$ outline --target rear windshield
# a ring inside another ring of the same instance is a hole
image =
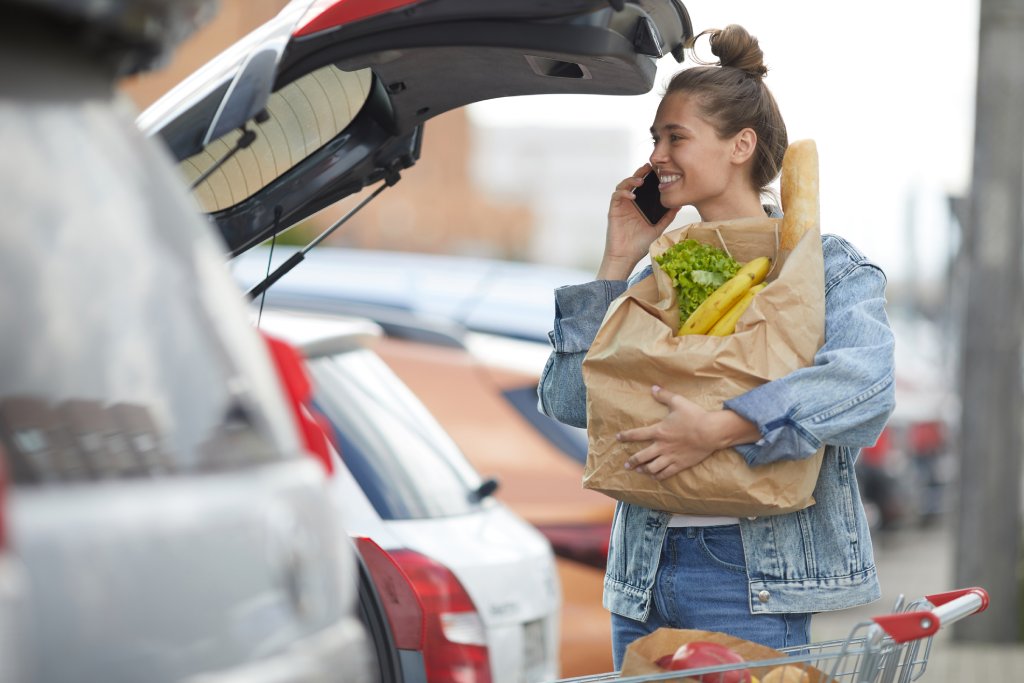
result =
[[[381,517],[386,520],[431,518],[465,514],[476,508],[472,495],[482,480],[455,444],[418,399],[372,350],[358,350],[312,360],[309,364],[317,404],[333,427],[333,435],[343,460]]]
[[[322,147],[350,124],[367,100],[372,79],[370,69],[347,73],[330,64],[306,75],[271,95],[266,107],[267,120],[253,124],[257,137],[249,147],[240,150],[196,187],[195,195],[204,212],[211,213],[225,209],[248,199]],[[190,185],[232,150],[242,133],[235,129],[207,145],[202,151],[182,161],[180,167]]]

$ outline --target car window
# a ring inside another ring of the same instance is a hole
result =
[[[204,212],[216,212],[233,206],[252,196],[295,166],[345,129],[358,113],[368,98],[372,76],[370,68],[350,73],[329,64],[300,78],[270,95],[266,108],[267,120],[253,124],[257,135],[251,145],[235,154],[195,188],[195,195]],[[190,185],[211,168],[234,147],[242,133],[236,129],[207,145],[202,151],[182,161],[180,167]]]
[[[316,403],[331,424],[341,457],[381,517],[385,519],[420,519],[464,514],[476,508],[472,495],[481,482],[478,475],[455,444],[414,395],[372,350],[357,350],[336,355],[312,359],[309,363]]]

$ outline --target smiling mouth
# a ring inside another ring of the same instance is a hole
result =
[[[658,175],[659,185],[659,190],[663,189],[672,183],[679,180],[682,176],[677,174],[671,175],[666,174],[666,175]]]

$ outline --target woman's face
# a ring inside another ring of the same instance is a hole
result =
[[[701,114],[695,98],[684,93],[673,93],[664,97],[659,107],[651,130],[654,142],[654,149],[650,157],[650,162],[658,176],[662,204],[668,207],[694,206],[705,220],[711,220],[723,211],[727,213],[737,200],[737,192],[749,194],[752,189],[747,165],[736,162],[735,138],[720,139],[714,128]]]

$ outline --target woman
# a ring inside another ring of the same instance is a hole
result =
[[[721,410],[707,411],[679,395],[652,386],[653,396],[668,409],[662,421],[620,433],[620,440],[645,444],[625,466],[662,480],[700,462],[716,450],[732,446],[752,467],[779,460],[805,458],[827,446],[812,506],[794,513],[749,519],[675,515],[619,502],[613,522],[603,601],[612,614],[613,656],[618,670],[629,642],[662,626],[720,631],[777,648],[808,644],[811,613],[863,605],[880,597],[870,536],[855,477],[854,462],[859,448],[873,445],[893,408],[893,339],[884,308],[885,277],[881,270],[842,238],[826,234],[822,239],[825,267],[825,340],[813,364],[727,401]],[[655,145],[648,164],[618,184],[611,198],[604,256],[595,282],[557,289],[552,353],[542,375],[539,394],[542,411],[565,423],[586,427],[586,394],[580,366],[612,300],[627,290],[629,274],[683,206],[694,206],[704,222],[778,214],[774,208],[762,206],[761,197],[779,172],[788,142],[785,124],[763,78],[767,71],[757,40],[741,27],[705,31],[720,64],[686,68],[671,80],[651,128]],[[632,200],[647,171],[658,174],[661,202],[671,210],[655,225],[646,222]],[[634,280],[650,275],[649,265]]]

